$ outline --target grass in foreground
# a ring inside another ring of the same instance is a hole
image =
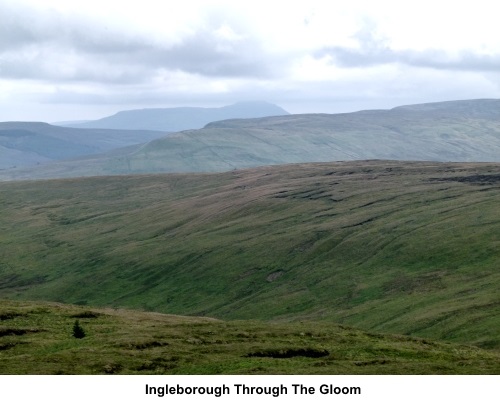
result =
[[[309,322],[275,323],[259,321],[221,321],[210,318],[186,317],[117,309],[103,309],[48,303],[0,301],[0,374],[268,374],[500,374],[500,353],[469,346],[438,342],[405,336],[369,333],[327,322]],[[76,320],[87,334],[81,339],[73,338],[73,328]]]

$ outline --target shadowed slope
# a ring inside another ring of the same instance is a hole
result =
[[[30,167],[56,160],[68,159],[92,154],[96,154],[118,148],[146,142],[165,136],[165,132],[139,130],[76,129],[60,127],[41,122],[0,122],[0,170],[16,167]]]

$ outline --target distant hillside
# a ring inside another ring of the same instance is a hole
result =
[[[126,131],[122,130],[84,129],[64,128],[41,122],[0,122],[0,169],[27,167],[49,162],[55,160],[69,159],[85,155],[96,154],[131,145],[147,142],[153,139],[165,136],[165,132],[141,130]]]
[[[492,119],[500,120],[500,100],[496,99],[477,99],[475,100],[469,100],[449,101],[429,103],[402,106],[394,108],[393,111],[416,111],[433,114],[438,117],[442,113],[464,117],[470,117]]]
[[[68,126],[80,128],[136,129],[143,129],[167,131],[179,131],[189,129],[197,129],[201,128],[210,122],[234,118],[251,118],[281,115],[286,115],[289,113],[277,105],[264,102],[242,102],[218,108],[181,107],[175,108],[155,108],[124,111],[119,112],[111,116],[97,120],[80,123],[65,124]]]
[[[84,175],[97,175],[166,172],[218,172],[267,165],[308,162],[349,161],[353,160],[378,159],[425,161],[500,162],[500,100],[468,100],[399,107],[391,110],[377,110],[343,114],[310,114],[227,120],[209,123],[203,129],[183,131],[152,141],[133,150],[116,151],[111,155],[96,156],[88,159],[61,163],[39,168],[36,172],[19,171],[0,174],[1,179],[76,177]]]
[[[183,174],[100,177],[67,180],[0,182],[0,298],[61,301],[68,303],[135,308],[174,314],[210,316],[222,319],[315,320],[338,322],[374,332],[393,333],[479,345],[485,348],[500,349],[500,217],[500,164],[360,161],[354,162],[276,166],[213,174]]]

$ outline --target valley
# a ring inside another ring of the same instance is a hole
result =
[[[216,174],[176,174],[86,178],[62,180],[0,183],[0,258],[0,295],[3,299],[42,300],[101,307],[130,308],[181,315],[214,317],[222,320],[329,321],[377,333],[392,333],[473,345],[496,350],[500,347],[500,303],[497,292],[500,241],[498,212],[500,165],[493,163],[454,163],[383,161],[364,161],[264,167]]]

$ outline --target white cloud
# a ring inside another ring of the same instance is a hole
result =
[[[0,120],[8,120],[12,113],[12,105],[22,106],[15,116],[38,116],[42,102],[46,114],[54,103],[54,114],[71,111],[72,116],[51,117],[46,120],[76,119],[106,111],[112,106],[120,109],[144,106],[220,104],[246,99],[265,99],[288,107],[292,112],[309,111],[333,112],[350,109],[372,108],[449,98],[499,97],[500,50],[497,44],[500,33],[493,2],[484,0],[456,2],[422,0],[414,3],[389,0],[336,2],[314,0],[295,2],[274,1],[250,2],[186,0],[178,2],[148,0],[124,1],[3,0],[0,4],[0,85],[2,89]],[[82,108],[62,109],[65,104]]]

